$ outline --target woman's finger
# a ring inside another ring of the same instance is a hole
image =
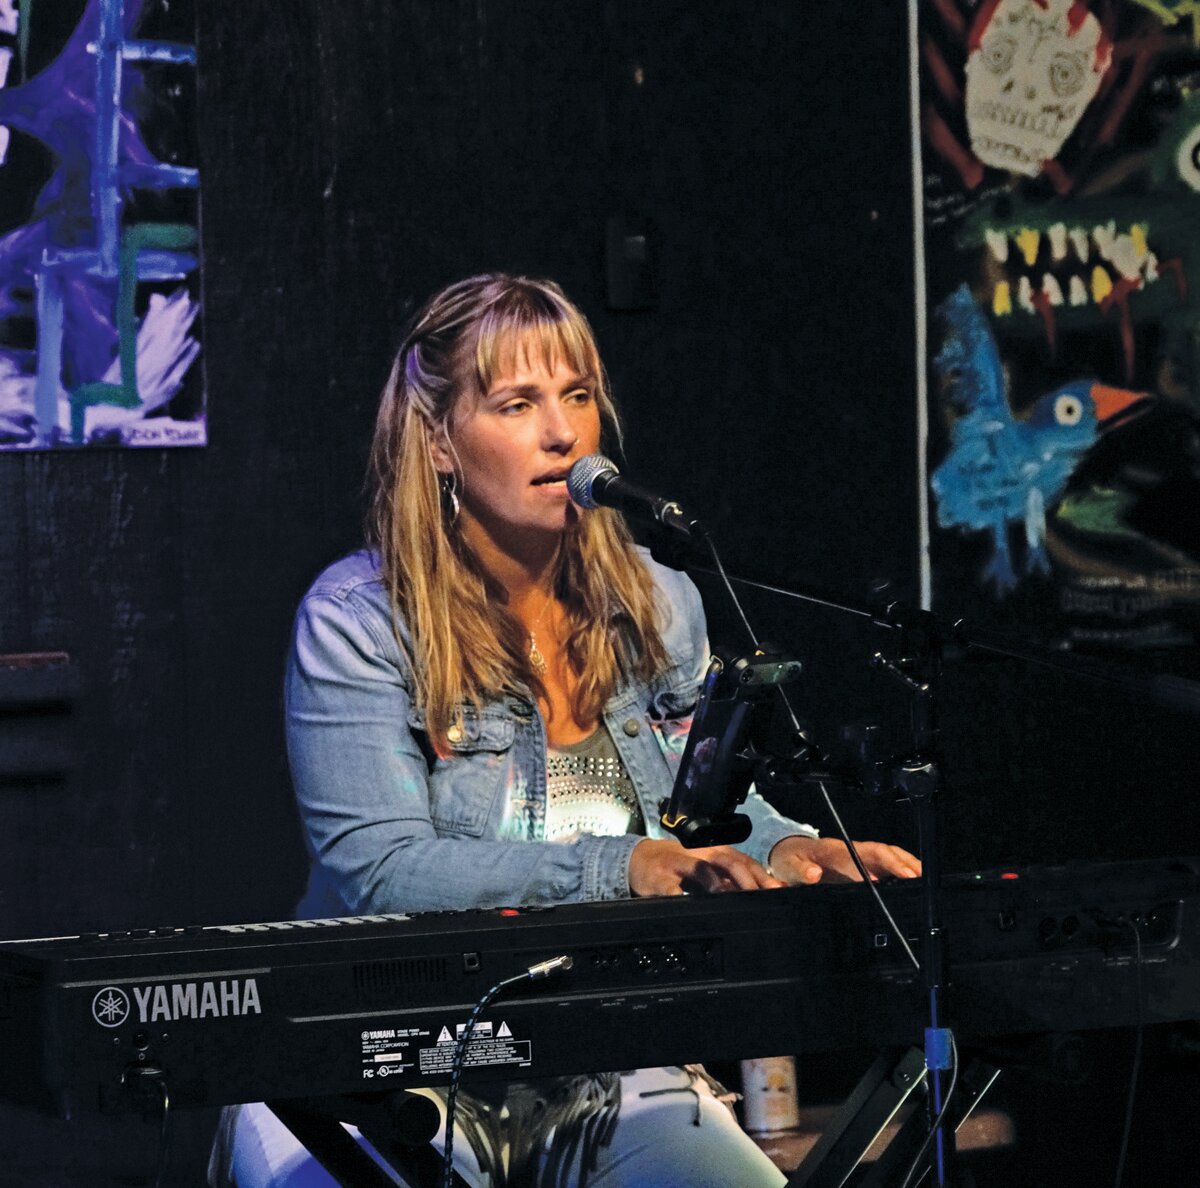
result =
[[[738,888],[744,890],[751,890],[780,887],[784,884],[768,872],[762,865],[743,853],[731,847],[716,847],[711,852],[710,860],[724,872]]]

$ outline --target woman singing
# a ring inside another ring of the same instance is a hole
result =
[[[689,579],[652,561],[613,510],[578,511],[567,496],[565,477],[575,461],[619,439],[619,427],[594,339],[585,318],[552,282],[484,274],[439,291],[416,315],[383,393],[372,449],[369,548],[335,563],[316,580],[299,610],[286,684],[289,759],[314,864],[301,915],[314,916],[475,908],[768,888],[856,875],[844,845],[779,815],[752,791],[744,805],[754,830],[745,846],[687,850],[658,829],[656,805],[670,792],[709,654],[701,599]],[[510,1086],[492,1098],[464,1098],[460,1172],[477,1183],[500,1182],[505,1159],[512,1184],[777,1186],[785,1179],[745,1136],[696,1069],[670,1068],[563,1078]],[[251,1105],[237,1119],[233,1171],[240,1185],[328,1183],[265,1109]],[[915,877],[919,861],[899,847],[863,842],[861,855],[872,874]]]

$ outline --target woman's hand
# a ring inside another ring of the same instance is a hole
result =
[[[789,884],[847,881],[861,881],[847,848],[840,838],[814,838],[794,834],[783,839],[772,848],[769,859],[771,871]],[[915,856],[898,846],[876,842],[854,842],[864,866],[874,880],[886,875],[902,878],[915,878],[921,874],[921,863]]]
[[[764,867],[745,854],[731,846],[686,849],[675,839],[646,839],[636,844],[630,856],[629,883],[633,896],[678,895],[695,892],[718,892],[783,887],[784,883],[768,873]],[[774,848],[779,851],[782,842]]]

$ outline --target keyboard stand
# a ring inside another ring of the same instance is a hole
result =
[[[925,1084],[927,1069],[922,1051],[914,1047],[903,1052],[893,1048],[880,1055],[830,1121],[820,1139],[788,1179],[786,1188],[843,1188],[870,1149],[911,1095]],[[882,1188],[898,1182],[924,1138],[928,1124],[924,1109],[912,1110],[866,1176],[855,1181],[859,1188]],[[956,1132],[999,1076],[999,1070],[976,1058],[960,1076],[948,1119]],[[913,1179],[914,1187],[924,1179],[924,1172]]]
[[[267,1106],[342,1188],[396,1188],[396,1176],[405,1188],[440,1188],[442,1181],[442,1158],[430,1141],[440,1125],[437,1107],[427,1098],[400,1090],[388,1094],[267,1101]],[[389,1175],[371,1155],[345,1131],[342,1122],[355,1124],[394,1175]],[[455,1171],[451,1177],[454,1188],[468,1188],[467,1182]]]

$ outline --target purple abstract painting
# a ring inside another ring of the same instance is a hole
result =
[[[0,450],[199,445],[206,441],[205,401],[201,373],[198,173],[195,167],[194,0],[0,0]]]

